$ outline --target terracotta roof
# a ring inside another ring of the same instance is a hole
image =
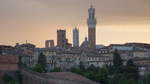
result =
[[[67,80],[78,82],[82,82],[84,84],[99,84],[97,83],[92,81],[80,75],[74,73],[68,72],[50,72],[52,73],[48,73],[46,74],[55,78]]]

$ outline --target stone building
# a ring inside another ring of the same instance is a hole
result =
[[[46,40],[45,43],[45,48],[54,48],[54,40]]]
[[[47,67],[48,71],[50,71],[50,69],[54,69],[56,61],[55,56],[56,56],[56,52],[55,49],[53,49],[47,48],[49,49],[45,48],[38,48],[36,49],[35,49],[33,57],[31,60],[32,60],[32,65],[33,67],[36,63],[37,65],[39,55],[42,53],[46,56],[47,65],[48,69]]]
[[[97,67],[102,67],[104,65],[113,65],[113,56],[115,49],[118,49],[118,53],[119,53],[123,61],[124,65],[126,65],[126,63],[129,59],[142,58],[148,58],[150,54],[149,55],[149,51],[143,50],[142,48],[142,50],[138,48],[128,46],[118,45],[114,45],[105,47],[98,49],[92,50],[88,48],[88,43],[87,39],[86,39],[79,48],[72,48],[64,49],[58,48],[40,49],[36,49],[38,50],[34,53],[34,57],[36,57],[36,61],[34,61],[34,65],[36,63],[39,53],[44,53],[47,58],[47,62],[48,70],[49,71],[57,67],[60,68],[65,71],[71,69],[73,67],[79,67],[81,64],[85,66],[85,67],[89,67],[89,66],[93,65]]]
[[[89,49],[89,43],[87,37],[85,37],[85,39],[81,45],[80,48],[84,50]]]
[[[88,66],[94,65],[96,67],[102,67],[104,65],[108,64],[108,65],[112,64],[112,58],[113,60],[112,56],[113,57],[112,53],[108,52],[110,53],[100,53],[96,51],[87,51],[87,50],[85,51],[81,49],[80,51],[80,49],[76,50],[70,50],[64,49],[60,50],[56,49],[39,49],[35,52],[34,57],[34,64],[36,64],[38,59],[38,56],[41,52],[46,56],[47,60],[47,66],[48,71],[49,71],[55,68],[60,68],[65,71],[71,69],[71,68],[80,67],[78,66],[82,65],[86,67],[90,67]]]
[[[133,58],[150,58],[150,54],[149,51],[145,50],[134,50],[133,53]]]
[[[57,31],[57,47],[60,48],[68,48],[72,47],[72,44],[70,43],[68,43],[68,39],[66,37],[66,30],[60,30],[62,29],[58,30]]]
[[[5,83],[4,82],[4,77],[6,74],[10,76],[11,78],[12,76],[14,80],[18,80],[17,70],[18,72],[19,68],[19,65],[18,67],[19,61],[19,57],[14,55],[0,55],[0,84],[7,84]]]
[[[33,50],[37,47],[33,44],[29,43],[22,44],[16,43],[15,48],[23,50]]]
[[[0,71],[17,71],[18,69],[19,57],[17,56],[6,56],[2,55],[4,56],[0,56]]]
[[[62,47],[62,48],[66,47],[67,42],[66,37],[66,30],[57,30],[57,47]]]
[[[133,46],[129,46],[122,44],[112,44],[108,46],[109,48],[113,50],[124,51],[131,51],[135,48]]]

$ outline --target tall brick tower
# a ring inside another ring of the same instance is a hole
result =
[[[95,16],[95,9],[91,4],[91,6],[88,10],[89,16],[87,21],[88,27],[88,36],[89,44],[89,48],[94,49],[96,48],[96,24],[97,22]]]
[[[62,48],[66,47],[67,42],[66,35],[66,30],[57,30],[57,47],[61,47]]]

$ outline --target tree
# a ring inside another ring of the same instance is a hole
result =
[[[33,71],[41,73],[44,72],[44,68],[39,64],[36,64],[32,69]]]
[[[3,79],[4,83],[7,84],[19,84],[19,82],[12,77],[7,74],[5,74],[2,79]]]
[[[124,73],[128,73],[126,75],[128,79],[137,79],[138,77],[138,68],[137,67],[131,59],[129,60],[128,60],[126,65],[124,69]]]
[[[83,72],[79,69],[81,68],[71,68],[71,70],[70,70],[72,73],[76,73],[81,75]]]
[[[150,75],[146,75],[148,76],[145,76],[143,80],[140,81],[144,83],[142,84],[150,84]]]
[[[44,71],[42,72],[46,72],[47,65],[46,56],[42,53],[41,52],[38,58],[38,63],[42,68]]]
[[[126,84],[137,84],[137,81],[134,79],[128,79],[128,83]]]
[[[50,71],[53,72],[62,72],[61,68],[59,67],[57,67],[52,70]]]
[[[98,73],[95,74],[96,78],[95,76],[96,81],[100,82],[102,84],[107,84],[108,82],[108,69],[105,67],[101,68],[100,68],[98,72]]]
[[[121,73],[116,73],[114,74],[112,79],[109,79],[109,84],[129,84],[129,80],[127,79],[125,75],[127,74]]]
[[[126,66],[135,67],[135,65],[132,59],[129,59],[127,62]]]
[[[87,70],[92,71],[96,71],[97,69],[93,64],[91,65],[87,68]]]
[[[120,55],[116,49],[113,55],[113,64],[116,69],[117,69],[123,66],[123,62]]]
[[[79,63],[79,67],[81,70],[85,70],[84,63],[82,62]]]
[[[0,49],[0,56],[2,53],[2,49]]]

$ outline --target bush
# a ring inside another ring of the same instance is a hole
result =
[[[2,79],[3,79],[4,83],[7,84],[19,84],[18,81],[17,81],[7,74],[5,74]]]
[[[32,68],[33,71],[41,73],[45,72],[45,69],[41,66],[43,65],[37,64]]]

